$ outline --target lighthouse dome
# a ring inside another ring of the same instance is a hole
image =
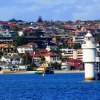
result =
[[[89,30],[85,37],[86,38],[92,38],[93,37],[91,33],[90,34]]]

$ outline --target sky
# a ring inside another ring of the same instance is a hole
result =
[[[54,21],[58,20],[62,21],[66,21],[71,20],[71,21],[82,20],[100,20],[100,0],[0,0],[0,20],[7,21],[13,18],[17,19],[18,20],[28,21],[32,21],[36,22],[37,21],[39,16],[41,16],[43,20]]]

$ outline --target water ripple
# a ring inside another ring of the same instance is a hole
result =
[[[84,73],[65,73],[63,74],[59,73],[61,74],[57,74],[45,75],[43,78],[41,75],[33,74],[26,74],[6,75],[0,75],[0,100],[100,100],[100,94],[99,90],[100,85],[100,81],[94,81],[90,82],[86,81],[82,81],[84,80]]]

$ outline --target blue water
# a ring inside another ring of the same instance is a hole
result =
[[[84,73],[65,73],[61,74],[49,74],[44,76],[44,77],[40,75],[36,74],[10,74],[0,75],[0,100],[100,100],[100,81],[94,81],[90,82],[88,81],[84,81]]]

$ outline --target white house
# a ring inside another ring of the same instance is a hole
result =
[[[45,62],[46,60],[49,64],[50,62],[55,63],[56,62],[61,63],[60,56],[57,54],[49,53],[45,53],[47,54],[43,54],[45,58]]]
[[[64,63],[64,60],[61,64],[61,69],[64,70],[70,70],[71,66],[70,62],[66,62],[66,60]]]
[[[51,52],[48,52],[39,54],[30,53],[30,57],[31,56],[33,61],[36,62],[41,62],[41,57],[42,55],[45,59],[45,62],[46,60],[49,64],[50,62],[55,63],[56,62],[61,63],[60,56],[58,54],[54,54]]]
[[[20,70],[27,70],[27,67],[29,66],[25,65],[19,65],[18,68]]]
[[[17,47],[18,53],[29,53],[33,52],[33,47],[29,45],[22,45],[24,46],[19,46]]]
[[[38,48],[38,45],[37,44],[33,42],[30,42],[26,45],[33,47]]]
[[[13,54],[10,53],[1,57],[0,61],[3,61],[7,63],[17,64],[21,64],[22,62],[22,58],[16,53],[11,53]]]

